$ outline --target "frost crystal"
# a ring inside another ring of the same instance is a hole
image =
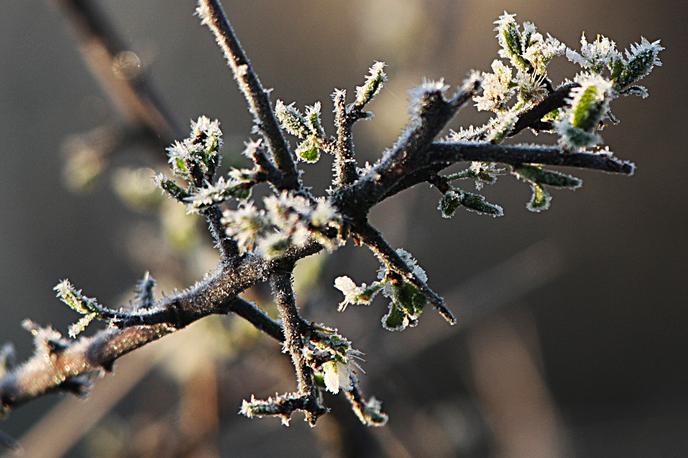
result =
[[[571,49],[566,49],[566,56],[568,60],[584,68],[589,69],[596,73],[600,72],[606,67],[611,68],[613,63],[622,59],[621,53],[616,48],[616,44],[608,38],[598,34],[595,42],[589,43],[586,38],[585,33],[583,33],[580,41],[581,45],[581,49],[580,53]]]
[[[226,234],[235,240],[239,248],[240,254],[252,251],[254,247],[259,234],[267,224],[264,212],[256,209],[252,203],[248,203],[235,210],[225,210],[222,217],[221,222],[225,227]]]
[[[514,92],[510,85],[512,78],[512,69],[504,64],[499,60],[494,60],[491,66],[494,73],[484,73],[482,85],[483,91],[481,95],[474,97],[477,109],[481,111],[495,111],[504,109],[506,102],[513,96]]]

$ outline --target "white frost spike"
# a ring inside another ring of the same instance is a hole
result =
[[[251,202],[240,207],[236,210],[225,210],[221,222],[225,227],[226,234],[235,240],[242,255],[253,250],[259,234],[267,224],[264,212],[257,210]]]
[[[223,135],[220,126],[219,119],[211,120],[206,116],[201,116],[195,121],[191,121],[191,128],[192,136],[198,136],[199,134],[203,134],[209,137],[215,137],[219,139]]]
[[[385,63],[377,60],[370,68],[364,84],[356,87],[356,95],[355,106],[361,108],[371,101],[381,90],[385,81],[387,80],[387,76],[384,71]]]
[[[608,67],[615,61],[622,60],[621,54],[616,48],[615,42],[604,36],[598,35],[596,40],[591,43],[588,42],[584,32],[580,39],[581,49],[580,53],[571,49],[566,49],[566,56],[568,60],[584,68],[589,68],[596,72],[600,72],[604,67]]]

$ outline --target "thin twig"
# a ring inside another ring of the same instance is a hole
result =
[[[443,319],[451,325],[456,325],[456,319],[452,313],[446,306],[443,298],[430,288],[423,280],[419,278],[407,264],[399,255],[388,243],[380,232],[367,222],[365,224],[353,226],[352,230],[370,249],[382,263],[403,277],[421,291],[427,298]]]
[[[283,175],[278,187],[282,189],[296,189],[300,188],[296,166],[285,137],[277,122],[268,93],[263,87],[243,49],[219,1],[215,0],[200,0],[197,12],[203,23],[209,27],[226,58],[242,93],[245,97],[256,126],[260,131],[268,146],[278,167]]]
[[[304,400],[303,405],[299,407],[305,414],[309,424],[314,425],[320,415],[327,411],[319,404],[317,388],[314,383],[312,370],[305,358],[304,351],[303,321],[300,316],[297,308],[292,284],[293,264],[276,273],[271,278],[271,283],[276,306],[282,320],[285,338],[284,343],[284,348],[290,354],[295,371],[298,385],[298,395]]]

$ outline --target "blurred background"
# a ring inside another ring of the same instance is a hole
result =
[[[461,320],[453,329],[429,312],[415,329],[390,334],[379,327],[385,301],[336,314],[340,293],[331,286],[336,275],[348,274],[357,282],[370,281],[378,265],[370,253],[349,245],[331,256],[308,259],[300,264],[299,300],[308,319],[333,324],[366,355],[364,390],[382,400],[391,420],[386,428],[365,430],[340,398],[326,400],[334,411],[311,430],[298,416],[287,429],[276,419],[249,420],[237,414],[242,399],[293,390],[291,367],[274,342],[230,317],[209,318],[117,362],[115,375],[101,379],[87,401],[50,395],[13,412],[0,428],[21,440],[28,456],[253,456],[675,457],[688,455],[687,283],[685,279],[687,246],[685,114],[686,6],[677,0],[638,1],[353,0],[345,2],[305,0],[225,1],[225,8],[265,86],[274,88],[273,96],[302,105],[322,100],[326,126],[331,126],[329,95],[335,87],[353,90],[374,60],[387,61],[390,81],[371,107],[376,118],[356,125],[358,160],[371,162],[395,139],[407,118],[407,91],[427,77],[458,84],[471,68],[487,70],[497,51],[492,22],[506,9],[577,49],[581,31],[610,36],[622,49],[641,38],[662,39],[664,64],[644,82],[652,97],[619,99],[613,109],[623,123],[605,130],[604,139],[618,156],[637,162],[638,172],[631,178],[591,172],[577,173],[586,183],[578,192],[555,191],[552,208],[541,215],[527,212],[528,187],[507,177],[485,191],[507,214],[498,220],[464,212],[444,221],[436,209],[438,193],[422,185],[376,207],[372,217],[393,245],[411,251]],[[64,276],[106,304],[125,304],[137,279],[148,269],[167,293],[197,280],[217,261],[202,224],[150,188],[148,177],[164,158],[161,146],[120,141],[122,118],[82,59],[74,24],[53,1],[4,1],[0,18],[0,239],[0,341],[14,341],[21,361],[31,353],[31,338],[19,325],[25,317],[64,330],[77,317],[55,299],[51,288]],[[174,0],[95,0],[131,52],[121,55],[114,72],[123,80],[146,77],[173,119],[185,132],[189,120],[203,114],[220,119],[225,136],[225,164],[237,164],[251,123],[235,83],[210,35],[192,14],[195,2]],[[318,192],[328,187],[330,166],[328,157],[309,169],[305,179]],[[576,68],[564,60],[552,66],[553,81],[573,76]],[[451,126],[483,122],[485,117],[466,108]],[[267,290],[258,288],[246,296],[269,308]]]

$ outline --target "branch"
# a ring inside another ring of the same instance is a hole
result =
[[[414,113],[410,122],[393,147],[376,164],[366,175],[358,179],[349,189],[345,189],[334,196],[335,204],[343,213],[362,216],[385,195],[385,191],[415,167],[435,138],[463,105],[468,101],[479,87],[479,80],[473,75],[465,81],[457,94],[449,100],[445,99],[443,93],[447,87],[440,83],[427,83],[416,89],[412,109]]]
[[[434,142],[429,149],[427,157],[415,169],[411,169],[399,180],[383,191],[383,200],[415,185],[429,180],[442,170],[456,163],[463,162],[484,162],[510,165],[531,164],[559,166],[595,170],[626,175],[632,175],[635,170],[635,163],[616,158],[609,151],[595,152],[588,151],[578,152],[567,152],[556,146],[522,145],[505,145],[471,142]]]
[[[278,167],[283,175],[281,181],[277,187],[281,189],[296,189],[300,187],[298,175],[294,161],[285,137],[277,122],[268,93],[263,87],[244,51],[219,1],[215,0],[200,0],[197,13],[201,18],[203,23],[209,27],[226,58],[242,93],[245,97],[256,126],[260,131],[270,150]]]
[[[519,116],[518,120],[511,131],[508,136],[514,136],[523,130],[530,127],[539,130],[553,127],[545,122],[544,126],[541,122],[542,117],[555,110],[569,105],[567,101],[572,88],[581,86],[577,83],[571,83],[562,86],[547,96],[544,100],[534,107]]]
[[[168,111],[164,108],[162,102],[143,74],[126,75],[120,76],[116,75],[114,70],[117,66],[117,59],[122,57],[128,49],[101,12],[95,2],[86,0],[54,0],[70,20],[79,40],[81,53],[89,68],[114,105],[129,124],[142,126],[146,130],[148,137],[155,141],[158,146],[165,147],[175,138],[179,137],[179,131]]]
[[[320,405],[318,391],[314,383],[312,370],[306,360],[304,353],[304,338],[303,334],[304,322],[301,318],[297,308],[292,284],[293,264],[286,266],[285,270],[280,270],[271,277],[271,285],[275,299],[275,303],[283,323],[285,340],[284,345],[285,350],[291,355],[297,378],[298,390],[295,396],[303,401],[292,407],[304,411],[309,425],[314,426],[319,416],[325,413],[326,409]],[[282,410],[279,415],[286,415]]]
[[[335,90],[333,96],[333,100],[335,111],[335,124],[337,133],[335,155],[335,177],[334,181],[336,186],[344,186],[352,183],[357,179],[358,175],[356,168],[356,162],[354,158],[354,148],[352,132],[353,125],[358,119],[362,119],[366,117],[365,113],[360,110],[346,108],[346,91],[342,90]]]
[[[58,391],[74,392],[75,385],[84,388],[80,377],[103,371],[111,371],[115,361],[126,354],[171,333],[179,330],[199,319],[212,314],[220,314],[235,313],[251,322],[258,328],[279,341],[282,337],[281,325],[271,319],[254,305],[238,297],[233,297],[219,303],[213,311],[194,313],[185,313],[170,306],[155,314],[148,324],[132,324],[137,320],[133,314],[128,322],[120,322],[121,329],[113,328],[100,331],[93,336],[75,341],[65,341],[57,332],[45,333],[45,340],[36,344],[45,346],[45,351],[38,349],[35,355],[23,364],[0,378],[0,412],[7,412],[33,399],[48,393]],[[141,322],[147,321],[146,313],[137,318]],[[40,339],[42,331],[34,329],[35,335]]]
[[[420,279],[392,247],[388,243],[380,232],[368,223],[354,226],[352,230],[369,248],[383,264],[387,266],[403,277],[421,291],[427,298],[443,319],[451,325],[456,324],[456,320],[452,313],[446,306],[443,298],[431,289],[424,281]]]

